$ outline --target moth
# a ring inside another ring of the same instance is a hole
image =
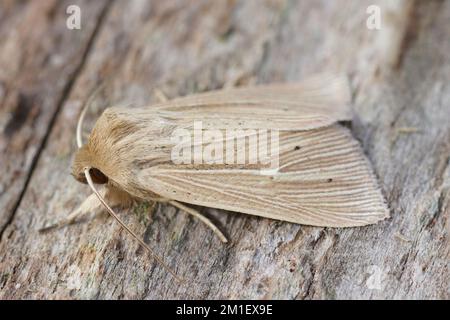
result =
[[[111,107],[106,109],[97,121],[86,144],[82,145],[80,129],[85,110],[81,115],[77,130],[78,150],[73,161],[72,174],[78,182],[89,183],[94,193],[60,225],[72,221],[81,214],[104,207],[151,253],[150,248],[121,222],[111,207],[119,205],[129,206],[135,199],[168,203],[202,220],[226,243],[226,238],[212,222],[188,204],[221,209],[304,225],[328,227],[357,227],[375,223],[388,217],[388,210],[374,173],[357,140],[352,137],[350,130],[338,122],[352,120],[349,85],[345,76],[320,74],[294,84],[278,84],[220,90],[186,96],[140,108]],[[257,161],[242,163],[225,162],[225,154],[232,155],[234,159],[243,154],[257,154],[261,146],[249,145],[250,137],[269,131],[278,133],[270,143],[277,146],[277,153],[268,155],[272,167]],[[180,139],[174,139],[174,133],[181,130],[185,133],[181,146],[195,159],[204,155],[204,147],[215,145],[217,151],[224,150],[224,154],[220,154],[207,163],[199,161],[185,162],[174,161],[174,148],[180,150]],[[247,142],[240,146],[227,147],[236,136],[230,138],[224,133],[228,130],[243,132]],[[192,136],[208,132],[214,130],[215,140],[193,142]],[[195,128],[195,123],[202,123],[201,129]]]

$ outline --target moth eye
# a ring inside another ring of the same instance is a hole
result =
[[[105,175],[99,170],[95,168],[91,168],[89,172],[91,176],[94,183],[99,184],[104,184],[108,182],[108,177]]]

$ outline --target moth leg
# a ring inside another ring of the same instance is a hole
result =
[[[69,214],[66,218],[59,221],[49,226],[38,229],[41,233],[49,231],[53,229],[57,229],[73,224],[80,218],[89,213],[99,214],[104,211],[104,208],[99,200],[95,194],[92,194],[86,198],[80,206]],[[116,206],[118,205],[127,206],[131,205],[132,201],[131,197],[126,193],[115,188],[110,187],[106,187],[99,191],[103,198],[107,199],[111,206]]]
[[[234,88],[239,86],[248,85],[254,85],[256,82],[256,78],[252,73],[252,71],[244,71],[237,74],[231,76],[231,78],[226,81],[223,86],[224,89]]]
[[[49,226],[44,227],[38,230],[42,233],[55,229],[58,229],[75,223],[78,218],[80,218],[90,212],[94,212],[96,213],[101,212],[102,208],[101,204],[95,195],[96,194],[92,194],[86,198],[80,206],[69,214],[66,218],[59,221]]]
[[[228,241],[226,237],[223,234],[212,222],[212,221],[194,209],[184,205],[174,200],[168,200],[167,202],[175,207],[176,207],[187,213],[192,215],[200,220],[208,226],[219,238],[223,243],[227,243]]]
[[[154,91],[154,93],[156,97],[159,101],[160,102],[167,102],[169,100],[165,94],[159,89],[155,88]]]

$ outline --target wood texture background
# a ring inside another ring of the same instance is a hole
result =
[[[319,299],[402,298],[449,299],[450,117],[450,0],[413,1],[309,0],[221,1],[4,1],[0,2],[0,204],[0,298],[102,299],[231,298]],[[340,229],[309,227],[205,208],[201,211],[214,219],[232,241],[225,246],[201,223],[171,207],[161,205],[150,215],[145,205],[120,211],[121,215],[188,283],[180,285],[152,259],[107,216],[92,217],[72,226],[42,235],[37,229],[63,217],[79,205],[89,193],[87,186],[78,183],[68,174],[75,149],[75,126],[82,104],[101,81],[109,80],[104,93],[97,97],[87,124],[92,125],[102,108],[113,104],[142,105],[156,101],[153,90],[158,87],[170,98],[232,85],[295,81],[315,72],[326,70],[346,71],[351,79],[355,113],[352,130],[372,162],[391,210],[391,218],[379,224],[362,228]],[[70,4],[78,4],[82,9],[81,30],[67,30],[65,9]],[[382,7],[382,30],[366,29],[367,8],[371,3]]]

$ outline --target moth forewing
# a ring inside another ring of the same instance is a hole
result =
[[[224,165],[206,166],[173,165],[167,164],[150,167],[140,170],[139,183],[165,197],[188,203],[233,211],[302,224],[319,226],[340,227],[360,226],[374,223],[387,217],[388,213],[385,203],[372,170],[359,145],[351,136],[347,129],[337,125],[305,131],[280,132],[280,142],[279,167],[272,170],[260,170],[266,168],[253,165],[248,167]]]

